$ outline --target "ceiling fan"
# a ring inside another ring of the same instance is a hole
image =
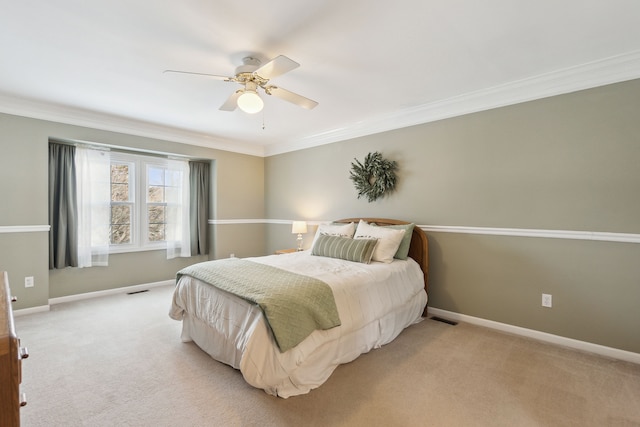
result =
[[[237,107],[248,113],[256,113],[262,110],[264,103],[258,92],[258,88],[262,89],[265,94],[274,96],[309,110],[317,106],[317,102],[287,90],[275,85],[269,84],[270,80],[300,66],[300,64],[281,54],[263,65],[259,59],[250,56],[243,58],[243,65],[238,66],[235,71],[235,75],[231,77],[193,72],[174,70],[165,70],[164,73],[178,73],[204,76],[228,82],[238,83],[244,87],[237,90],[226,100],[219,109],[223,111],[234,111]]]

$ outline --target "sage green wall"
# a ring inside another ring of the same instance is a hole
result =
[[[422,225],[461,226],[615,232],[640,234],[640,119],[640,79],[368,136],[270,157],[265,160],[267,218],[321,220],[358,216],[401,218]],[[638,353],[640,349],[636,326],[640,324],[640,311],[635,307],[640,300],[640,244],[593,241],[474,235],[430,232],[430,306]],[[385,158],[399,162],[397,192],[373,203],[358,198],[348,174],[352,160],[380,150]],[[267,231],[269,252],[282,245],[286,236],[274,237],[288,231],[274,223]],[[541,293],[553,294],[553,309],[541,308]]]
[[[265,255],[265,248],[266,244],[265,237],[265,228],[264,224],[253,224],[232,224],[216,225],[215,230],[218,240],[220,243],[219,247],[216,251],[216,259],[225,258],[233,255],[240,258]]]
[[[7,271],[12,295],[18,299],[13,305],[13,309],[17,309],[41,305],[45,305],[49,296],[48,277],[48,256],[49,250],[47,237],[45,232],[28,232],[24,233],[0,233],[0,271]],[[24,277],[34,277],[34,288],[24,288]]]
[[[211,159],[213,181],[211,214],[214,219],[259,218],[264,217],[264,158],[239,154],[196,146],[10,115],[0,114],[0,227],[13,226],[42,226],[48,224],[48,142],[50,138],[88,141],[135,149],[170,153],[202,159]],[[180,267],[208,258],[204,256],[167,260],[164,251],[150,251],[111,255],[109,267],[101,267],[48,271],[48,233],[39,231],[14,233],[0,232],[0,270],[8,271],[13,294],[19,298],[14,308],[19,309],[47,305],[50,298],[172,279]],[[210,226],[211,259],[230,252],[260,254],[265,251],[262,226],[235,230],[233,237],[223,230],[218,233]],[[24,276],[34,276],[36,286],[24,289]],[[255,232],[259,238],[252,238]]]

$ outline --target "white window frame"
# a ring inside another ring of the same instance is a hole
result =
[[[111,165],[116,164],[125,164],[129,166],[129,194],[130,202],[111,202],[111,206],[128,204],[131,206],[131,228],[130,235],[132,240],[128,243],[114,244],[110,243],[109,248],[109,253],[117,253],[134,251],[139,249],[139,242],[137,229],[139,228],[140,221],[140,217],[137,199],[139,192],[137,183],[140,181],[137,178],[139,167],[139,160],[132,157],[132,156],[119,153],[111,153]]]
[[[152,158],[144,164],[143,182],[144,181],[143,187],[144,195],[142,196],[144,207],[140,209],[140,212],[144,212],[145,214],[141,224],[141,237],[143,244],[143,246],[152,248],[160,246],[162,248],[166,247],[166,228],[165,231],[165,240],[159,241],[149,241],[148,236],[149,224],[147,212],[150,205],[165,205],[165,224],[167,219],[166,214],[166,208],[168,205],[167,201],[161,203],[151,202],[147,200],[149,185],[149,168],[152,167],[163,169],[168,169],[166,165],[162,162]]]
[[[120,253],[155,250],[162,250],[166,248],[166,240],[149,242],[148,235],[149,223],[147,214],[148,174],[149,167],[168,169],[162,158],[136,154],[116,152],[111,152],[111,164],[130,164],[130,185],[129,191],[134,193],[131,204],[132,206],[132,216],[131,243],[115,244],[110,244],[109,253]],[[133,167],[133,172],[131,172],[131,167]]]

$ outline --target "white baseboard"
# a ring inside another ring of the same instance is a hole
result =
[[[163,281],[117,288],[99,291],[85,293],[66,296],[48,299],[49,305],[52,305],[69,302],[99,297],[124,293],[135,292],[157,287],[175,284],[175,279],[172,279]]]
[[[49,311],[51,305],[105,296],[117,294],[141,291],[157,287],[175,284],[175,279],[130,286],[92,292],[78,294],[48,299],[48,305],[15,310],[13,312],[15,317]]]
[[[639,364],[640,364],[640,353],[636,353],[595,344],[564,337],[547,333],[511,325],[484,319],[453,312],[435,308],[429,306],[428,310],[429,314],[451,320],[464,322],[522,336],[554,344],[597,354],[604,356]]]
[[[451,320],[460,321],[538,340],[600,355],[630,362],[640,364],[640,353],[636,353],[604,346],[525,328],[484,319],[445,310],[429,307],[428,310],[430,314]],[[13,315],[18,316],[48,311],[51,305],[123,293],[140,291],[152,288],[171,285],[175,283],[174,279],[124,287],[106,290],[66,296],[49,299],[49,305],[16,310]]]

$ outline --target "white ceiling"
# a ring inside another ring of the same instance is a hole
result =
[[[2,112],[165,139],[258,155],[270,155],[485,109],[640,77],[640,0],[404,0],[384,1],[358,0],[272,0],[268,1],[204,0],[156,1],[148,0],[3,0],[0,16],[0,108]],[[264,114],[249,115],[240,111],[226,112],[217,110],[238,85],[202,77],[162,73],[166,68],[230,76],[248,54],[266,61],[282,53],[302,65],[271,82],[319,102],[319,106],[309,111],[265,94]]]

